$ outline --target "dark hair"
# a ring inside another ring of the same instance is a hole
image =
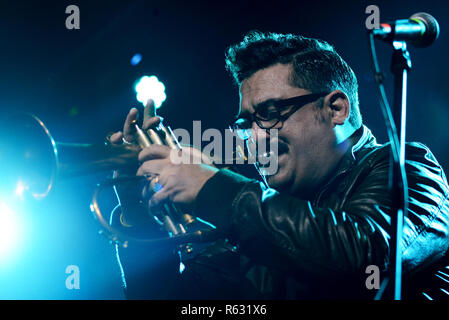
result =
[[[295,86],[309,90],[314,93],[323,91],[342,90],[349,97],[350,109],[349,122],[356,128],[360,127],[362,123],[359,107],[357,79],[353,71],[346,62],[342,59],[331,45],[324,41],[291,34],[264,33],[257,31],[251,31],[245,35],[243,41],[228,48],[226,55],[226,66],[238,86],[257,71],[278,63],[285,64],[292,64],[294,72],[291,76],[292,82]]]

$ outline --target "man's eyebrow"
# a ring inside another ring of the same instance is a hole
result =
[[[257,110],[262,108],[267,107],[283,99],[277,98],[269,98],[271,99],[267,99],[254,105],[253,106],[254,111],[257,112]]]
[[[262,108],[267,107],[278,101],[283,100],[280,98],[270,98],[253,105],[254,112],[257,112],[257,110]],[[247,110],[239,112],[236,118],[246,117],[253,114],[250,111]]]

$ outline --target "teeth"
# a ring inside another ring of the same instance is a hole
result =
[[[274,153],[272,152],[267,152],[265,153],[261,154],[263,155],[259,155],[259,159],[263,159],[262,160],[266,158],[267,159],[271,157]]]
[[[271,151],[269,152],[267,152],[262,155],[263,157],[267,157],[267,158],[271,156],[271,155],[275,153]]]

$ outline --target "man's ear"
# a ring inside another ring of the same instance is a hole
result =
[[[349,117],[350,109],[349,99],[347,95],[343,91],[339,90],[335,90],[330,93],[324,97],[323,108],[329,112],[333,126],[334,127],[337,125],[343,125],[348,117]]]

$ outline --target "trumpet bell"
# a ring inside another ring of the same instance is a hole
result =
[[[136,145],[86,144],[56,142],[43,122],[35,116],[30,114],[22,114],[18,116],[0,117],[0,172],[3,182],[0,186],[0,192],[30,194],[35,198],[45,197],[59,180],[66,178],[102,172],[125,169],[129,172],[137,170],[140,147]],[[132,176],[105,180],[98,184],[94,192],[91,209],[105,231],[108,238],[112,241],[127,246],[129,242],[146,245],[169,243],[176,245],[188,242],[194,242],[211,241],[216,235],[213,229],[208,225],[190,229],[188,233],[176,234],[170,237],[158,238],[138,238],[111,226],[108,220],[102,214],[98,199],[101,192],[107,187],[115,186],[120,183],[127,182],[140,183],[145,177]],[[149,214],[146,210],[143,215],[147,218]],[[197,225],[190,222],[186,225]],[[177,210],[174,217],[178,216]],[[180,225],[184,221],[178,221]]]
[[[57,152],[55,143],[47,128],[37,117],[29,114],[12,117],[3,116],[0,120],[0,149],[0,166],[3,177],[3,182],[2,187],[6,193],[15,192],[16,194],[28,192],[37,198],[46,196],[52,187],[56,175],[57,167]]]
[[[0,146],[0,159],[2,174],[6,172],[6,189],[27,192],[37,198],[41,198],[46,196],[58,180],[89,174],[125,168],[137,168],[139,147],[132,145],[88,144],[56,142],[43,122],[35,116],[30,114],[24,114],[14,118],[14,120],[9,120],[4,117],[0,121],[0,136],[5,138],[1,139]]]

